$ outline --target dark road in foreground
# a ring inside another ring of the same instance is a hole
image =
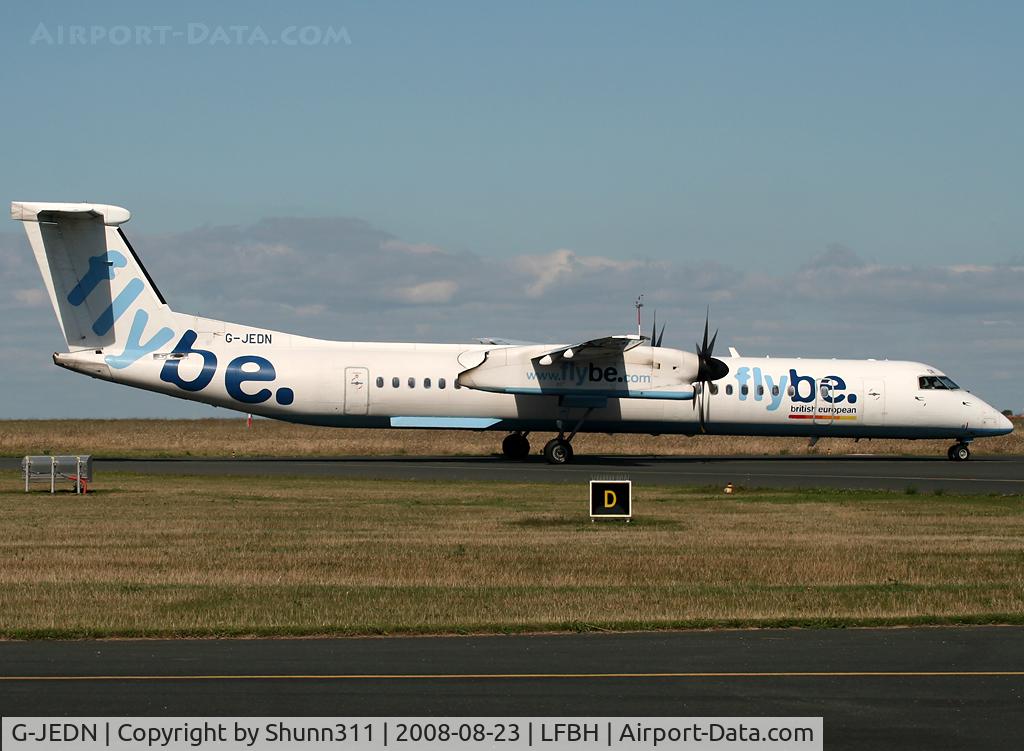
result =
[[[752,488],[842,488],[933,491],[960,493],[1024,494],[1024,456],[983,457],[955,463],[944,458],[855,456],[841,457],[610,457],[578,455],[569,466],[550,466],[537,456],[518,463],[497,457],[388,457],[319,459],[229,459],[97,460],[95,464],[98,479],[104,471],[139,472],[149,474],[346,477],[409,480],[487,481],[583,483],[595,477],[614,475],[653,485],[723,486],[727,483]],[[20,459],[0,459],[0,468],[20,469]]]
[[[520,636],[246,640],[132,640],[0,642],[0,713],[7,715],[76,715],[529,716],[823,716],[827,749],[894,748],[906,749],[1010,748],[1024,736],[1024,627],[965,627],[827,630],[777,630]]]

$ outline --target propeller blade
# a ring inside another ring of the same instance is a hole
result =
[[[717,328],[709,340],[710,326],[710,306],[707,307],[705,323],[702,342],[696,344],[696,348],[698,360],[698,369],[697,378],[694,385],[696,391],[692,406],[698,413],[699,431],[704,434],[710,418],[710,401],[709,394],[712,386],[712,382],[725,377],[729,372],[729,366],[721,360],[713,356],[719,330]]]
[[[662,346],[663,337],[665,330],[666,324],[663,324],[657,338],[657,342],[655,346],[660,347]]]
[[[700,384],[698,411],[699,429],[702,434],[706,432],[707,383],[705,382]]]
[[[654,312],[653,319],[651,340],[651,346],[658,346],[656,339],[656,331],[657,327],[656,322],[656,309]]]
[[[703,343],[697,344],[698,367],[698,381],[707,382],[718,380],[728,374],[730,368],[722,361],[713,357],[714,348],[717,341],[718,329],[714,332],[709,341],[709,307],[706,317],[703,338]]]

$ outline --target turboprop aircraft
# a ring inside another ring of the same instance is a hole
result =
[[[949,459],[967,460],[972,439],[1011,433],[1013,425],[1002,414],[931,366],[914,362],[789,358],[714,357],[717,334],[709,339],[706,320],[702,341],[693,352],[661,346],[663,332],[611,335],[571,344],[526,344],[486,338],[474,344],[381,343],[328,341],[174,312],[168,305],[120,228],[131,216],[125,208],[101,204],[13,202],[12,218],[23,222],[69,350],[52,356],[56,365],[100,379],[285,421],[327,426],[377,428],[455,428],[506,432],[501,448],[509,459],[528,456],[530,432],[554,432],[543,451],[548,462],[561,465],[573,458],[572,441],[579,432],[825,437],[951,439]]]

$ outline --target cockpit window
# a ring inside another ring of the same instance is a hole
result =
[[[945,376],[919,376],[919,388],[933,390],[958,390],[959,386],[949,378]]]

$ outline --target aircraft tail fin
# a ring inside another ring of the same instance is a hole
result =
[[[156,332],[146,344],[154,348],[162,346],[172,338],[173,314],[119,227],[131,217],[125,208],[100,204],[15,202],[11,204],[11,217],[23,223],[54,309],[71,352],[90,349],[127,348],[147,327]]]

